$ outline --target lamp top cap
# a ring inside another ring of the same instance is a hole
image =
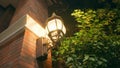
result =
[[[57,16],[55,12],[54,13],[53,11],[52,16]]]
[[[50,19],[57,18],[62,20],[63,19],[59,16],[54,12],[53,12],[51,17],[50,18]]]

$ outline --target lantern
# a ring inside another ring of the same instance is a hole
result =
[[[57,14],[53,13],[52,16],[47,19],[47,24],[46,29],[47,33],[51,40],[55,43],[59,41],[62,36],[64,36],[65,32],[66,34],[66,29],[64,25],[63,21],[61,17],[56,15]]]

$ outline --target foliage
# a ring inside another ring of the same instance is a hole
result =
[[[77,26],[78,30],[77,31],[74,35],[75,36],[69,37],[65,37],[63,41],[61,41],[61,45],[59,49],[57,51],[53,51],[54,59],[54,61],[59,60],[61,60],[65,62],[65,66],[69,68],[119,68],[120,66],[120,13],[119,15],[120,10],[118,9],[96,9],[98,10],[87,9],[83,10],[77,9],[70,15],[74,16],[74,17],[78,24]],[[55,58],[56,56],[57,58],[57,59]]]

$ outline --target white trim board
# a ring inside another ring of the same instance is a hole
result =
[[[6,41],[7,39],[7,41],[11,39],[9,38],[11,38],[16,35],[19,34],[21,33],[19,32],[23,32],[22,31],[26,29],[24,28],[28,28],[30,30],[39,37],[44,37],[42,36],[46,37],[47,36],[44,28],[35,21],[32,17],[27,14],[26,15],[22,17],[15,23],[9,26],[6,30],[1,33],[0,34],[0,45],[1,47],[2,43]]]

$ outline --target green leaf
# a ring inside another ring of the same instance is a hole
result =
[[[74,60],[73,59],[72,57],[68,57],[66,63],[69,63]]]
[[[84,57],[83,62],[89,59],[89,55],[87,54],[85,54]]]
[[[95,61],[95,58],[93,57],[89,57],[90,62],[91,61]]]

